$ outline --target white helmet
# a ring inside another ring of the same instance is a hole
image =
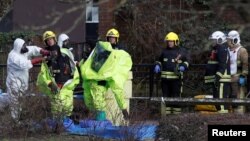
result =
[[[65,34],[60,34],[58,38],[58,46],[62,48],[63,44],[63,43],[65,40],[69,39],[69,36]]]
[[[239,44],[240,42],[240,37],[239,33],[235,30],[233,30],[229,32],[227,37],[228,39],[232,39],[232,43],[235,44]]]
[[[217,44],[222,44],[226,42],[226,36],[223,32],[219,31],[214,31],[216,32],[213,32],[211,36],[210,35],[209,39],[213,39],[216,40]]]

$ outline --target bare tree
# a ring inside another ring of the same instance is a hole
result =
[[[11,7],[11,5],[13,1],[14,0],[1,0],[0,3],[0,21],[2,17],[8,12]]]
[[[220,30],[226,32],[232,29],[236,29],[244,35],[243,40],[250,35],[245,35],[244,31],[248,30],[249,26],[247,23],[249,21],[247,9],[248,9],[250,5],[247,1],[237,1],[233,0],[229,1],[189,0],[156,0],[152,1],[148,0],[127,0],[124,4],[116,9],[117,18],[117,26],[121,32],[122,36],[129,47],[129,52],[133,55],[134,62],[138,63],[153,62],[158,55],[163,45],[163,41],[166,34],[171,31],[175,32],[180,36],[181,46],[186,48],[192,52],[192,54],[199,54],[209,49],[210,43],[209,45],[208,38],[213,31]],[[200,58],[194,59],[194,62],[203,63],[195,60],[205,60]],[[245,41],[249,42],[249,39]],[[248,43],[246,43],[247,47]]]

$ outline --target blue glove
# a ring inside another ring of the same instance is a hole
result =
[[[155,74],[156,73],[158,73],[162,70],[161,69],[159,65],[156,65],[154,69]]]
[[[245,77],[240,76],[239,80],[239,84],[242,86],[244,86],[246,84],[246,80]]]
[[[180,72],[184,72],[185,71],[185,67],[183,66],[179,66],[179,70]]]

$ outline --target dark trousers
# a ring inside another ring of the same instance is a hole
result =
[[[208,94],[212,94],[213,96],[213,98],[219,98],[219,96],[217,92],[217,86],[216,88],[215,83],[211,82],[209,83],[205,83],[205,84],[208,88]],[[204,88],[204,90],[205,90],[205,89]]]
[[[161,85],[162,89],[163,97],[180,97],[181,85],[181,80],[179,79],[162,79],[161,81]]]
[[[169,97],[173,98],[176,97],[180,97],[181,95],[181,80],[179,79],[166,79],[162,78],[161,81],[161,85],[162,89],[163,97]],[[167,106],[175,107],[179,107],[181,106],[175,105],[168,105]]]
[[[231,84],[230,82],[226,82],[224,83],[219,83],[219,87],[218,85],[217,90],[216,96],[215,98],[219,97],[220,98],[230,98],[231,94]],[[224,105],[224,107],[226,110],[230,107],[229,106]],[[221,110],[220,106],[215,107],[218,109],[216,110]]]

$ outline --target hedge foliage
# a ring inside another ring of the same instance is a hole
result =
[[[21,38],[25,40],[32,38],[34,35],[35,37],[35,33],[33,32],[29,32],[29,31],[27,32],[0,32],[0,45],[11,43],[17,38]]]

